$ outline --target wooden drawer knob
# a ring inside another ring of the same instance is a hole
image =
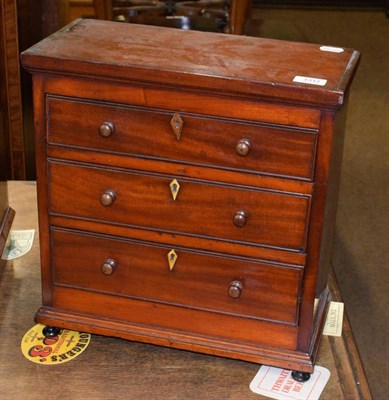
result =
[[[111,136],[114,132],[114,124],[111,122],[105,121],[99,128],[99,133],[102,137],[106,138]]]
[[[107,207],[111,206],[114,202],[116,198],[116,196],[115,192],[109,189],[107,189],[101,196],[101,203],[106,207]]]
[[[249,139],[245,138],[239,140],[236,146],[236,153],[241,156],[247,156],[249,153],[251,149],[251,143]]]
[[[103,274],[107,275],[111,275],[115,270],[117,266],[117,262],[115,260],[111,259],[108,259],[104,261],[104,262],[101,266],[101,270]]]
[[[243,284],[239,281],[231,281],[230,284],[228,291],[229,296],[234,299],[236,299],[240,298],[243,288]]]
[[[246,225],[248,218],[248,213],[245,211],[240,210],[240,211],[237,212],[234,217],[233,220],[234,225],[238,227],[243,227]]]

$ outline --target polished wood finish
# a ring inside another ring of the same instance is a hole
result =
[[[252,4],[252,0],[231,0],[230,12],[229,33],[240,35],[244,34],[246,21],[249,19],[251,12]]]
[[[69,23],[76,19],[81,17],[84,18],[96,18],[95,9],[93,0],[68,0],[69,5],[68,8],[68,14],[66,18],[66,23]]]
[[[172,197],[169,186],[174,176],[159,176],[130,171],[122,172],[82,165],[71,165],[50,161],[48,165],[50,180],[49,198],[51,215],[66,216],[137,227],[142,227],[147,229],[191,236],[215,238],[219,240],[233,241],[304,251],[307,232],[307,219],[310,203],[310,197],[266,191],[255,188],[242,188],[223,186],[209,182],[199,182],[186,178],[178,179],[181,186],[176,201]],[[248,223],[239,225],[235,224],[236,215],[243,208]],[[195,226],[192,221],[198,221]],[[108,189],[112,194],[107,193]]]
[[[171,271],[168,266],[167,256],[171,247],[149,243],[112,239],[104,235],[96,237],[79,233],[55,230],[52,234],[54,252],[53,261],[56,267],[55,285],[81,288],[112,295],[119,291],[123,296],[135,299],[154,301],[165,304],[177,305],[193,309],[212,311],[233,315],[277,321],[292,324],[296,323],[301,274],[301,269],[284,267],[276,267],[246,260],[239,261],[216,254],[202,255],[186,249],[174,248],[179,258]],[[242,298],[238,301],[230,301],[228,296],[229,288],[234,279],[239,279],[242,283]],[[109,279],[102,274],[100,267],[109,254],[117,265]],[[70,257],[73,247],[77,247],[77,253]],[[73,272],[77,264],[77,275]],[[150,325],[154,321],[150,318]]]
[[[262,124],[233,122],[228,120],[212,119],[184,113],[177,114],[182,125],[178,132],[172,132],[171,121],[174,116],[172,112],[165,112],[138,107],[127,108],[93,103],[70,101],[59,98],[48,98],[48,109],[50,123],[48,137],[49,143],[64,146],[75,146],[135,155],[149,158],[185,162],[189,164],[209,165],[255,172],[259,171],[273,175],[297,177],[311,180],[314,168],[314,158],[316,150],[317,131],[306,129],[286,129]],[[91,115],[90,119],[79,119],[80,115]],[[103,138],[111,138],[106,140],[97,137],[97,129]],[[161,159],[161,149],[165,150]],[[129,129],[128,121],[132,121]]]
[[[93,0],[96,18],[104,20],[112,20],[112,0]]]
[[[5,260],[1,259],[1,256],[5,247],[15,213],[8,203],[7,180],[14,178],[19,179],[25,177],[24,153],[23,148],[23,134],[20,89],[17,32],[17,26],[16,5],[14,0],[5,0],[0,3],[0,280],[5,267]]]
[[[342,53],[323,52],[318,45],[301,43],[293,45],[289,42],[219,34],[210,35],[206,33],[190,31],[179,31],[158,27],[122,24],[104,21],[85,20],[77,21],[50,38],[50,44],[55,42],[55,46],[44,46],[37,44],[24,54],[24,61],[31,71],[38,70],[54,70],[63,74],[100,80],[104,77],[113,81],[145,82],[170,88],[176,86],[186,90],[208,94],[222,93],[228,97],[239,97],[253,100],[264,100],[315,107],[321,106],[326,109],[337,110],[344,100],[344,93],[354,72],[359,57],[357,52],[346,48]],[[296,75],[327,78],[326,88],[293,82]],[[144,96],[149,85],[138,91],[138,100],[147,104],[154,99]],[[142,50],[152,35],[154,46]],[[142,53],[141,57],[130,51],[131,48],[140,48]],[[118,36],[127,38],[127,42],[117,40]],[[114,24],[112,31],[106,28],[107,24]],[[77,41],[77,46],[70,46],[73,41]],[[207,105],[201,103],[202,110]],[[300,113],[305,113],[305,109],[300,109]],[[276,118],[274,110],[271,117]],[[242,113],[241,106],[237,111]]]
[[[332,172],[339,169],[343,132],[336,116],[345,99],[358,62],[358,52],[346,49],[339,53],[321,51],[318,45],[294,43],[100,21],[79,20],[22,54],[23,63],[34,75],[34,96],[43,290],[43,305],[35,317],[42,323],[144,342],[273,365],[308,372],[313,370],[330,295],[325,285],[328,273],[327,256],[330,246],[336,201],[337,181]],[[326,79],[324,87],[294,82],[296,75]],[[320,298],[318,311],[313,315],[314,297]]]
[[[8,352],[0,352],[0,375],[2,379],[2,397],[6,400],[28,399],[41,400],[43,391],[35,389],[38,381],[44,376],[45,381],[57,383],[60,375],[61,394],[73,400],[84,400],[86,396],[85,381],[89,382],[87,397],[99,400],[110,398],[170,399],[203,398],[205,393],[208,400],[229,399],[233,400],[248,399],[267,399],[250,391],[249,384],[260,367],[256,364],[228,359],[133,342],[125,342],[121,339],[94,335],[87,351],[73,361],[61,366],[48,367],[30,363],[16,350],[15,357],[10,357]],[[40,303],[40,283],[39,236],[36,236],[31,251],[23,257],[7,262],[7,267],[0,283],[0,323],[2,331],[2,344],[5,349],[19,349],[21,338],[34,324],[32,316]],[[320,400],[371,400],[371,395],[346,315],[344,319],[342,338],[323,336],[316,363],[329,369],[332,374],[321,396]],[[34,182],[14,182],[9,182],[10,204],[18,211],[14,223],[14,229],[38,229],[36,202],[36,188]],[[342,301],[333,274],[330,274],[329,286],[334,301]],[[59,390],[58,386],[48,385],[44,394],[56,397]]]
[[[22,105],[20,87],[19,60],[18,34],[16,4],[16,0],[3,0],[0,4],[0,151],[1,159],[0,163],[1,175],[5,175],[7,179],[25,179],[26,175],[25,166],[24,140],[23,133]]]
[[[42,9],[42,0],[17,0],[18,36],[19,51],[23,51],[30,47],[42,39],[42,25],[47,18],[47,14]],[[35,168],[35,148],[32,99],[32,79],[30,74],[22,68],[20,68],[20,78],[23,116],[24,143],[26,175],[25,180],[31,180],[36,179]]]
[[[247,99],[234,96],[224,97],[222,102],[216,92],[211,90],[205,97],[197,92],[195,86],[187,88],[187,91],[179,91],[161,86],[150,86],[140,87],[136,85],[122,85],[113,78],[109,83],[95,79],[90,79],[86,76],[81,79],[65,77],[58,79],[45,78],[45,86],[48,92],[54,93],[60,91],[63,95],[74,99],[78,91],[82,91],[88,99],[110,103],[124,104],[129,103],[135,106],[147,107],[150,102],[155,109],[181,111],[200,114],[205,107],[208,116],[212,116],[237,120],[241,120],[280,125],[286,127],[318,129],[320,124],[320,111],[316,109],[267,102],[257,96]],[[183,110],[182,104],[186,104]],[[244,52],[241,56],[245,57]]]
[[[67,23],[67,16],[69,12],[69,0],[40,0],[42,4],[41,6],[43,15],[42,32],[42,37],[45,37],[53,33],[62,27]]]

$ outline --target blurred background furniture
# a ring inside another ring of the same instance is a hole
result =
[[[16,7],[16,0],[2,0],[0,3],[0,106],[0,177],[2,180],[7,179],[25,179],[25,164],[22,109],[21,103],[19,58],[18,33]]]
[[[95,12],[98,19],[102,19],[151,25],[165,26],[189,30],[189,29],[237,34],[243,34],[245,21],[249,17],[251,8],[251,0],[206,0],[184,1],[180,0],[176,1],[134,0],[94,0]]]
[[[20,90],[18,44],[16,9],[16,5],[15,0],[4,0],[0,2],[0,280],[4,269],[5,261],[1,258],[7,239],[15,213],[8,203],[8,194],[6,181],[9,179],[25,179],[24,146],[22,120],[22,112]]]

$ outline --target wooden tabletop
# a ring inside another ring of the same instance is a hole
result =
[[[303,102],[324,103],[331,107],[338,107],[343,101],[344,92],[350,84],[359,61],[359,53],[351,49],[333,48],[317,44],[301,43],[234,35],[182,30],[170,28],[85,19],[75,21],[22,53],[22,63],[29,71],[55,71],[65,74],[108,79],[151,82],[159,84],[163,81],[179,86],[202,88],[201,90],[235,92],[246,95],[282,98]],[[321,84],[296,80],[296,76],[323,81]]]
[[[20,343],[24,334],[35,324],[33,318],[41,302],[40,285],[39,239],[37,230],[32,250],[26,255],[8,263],[0,283],[0,381],[1,399],[6,400],[34,399],[89,400],[140,399],[144,400],[163,399],[173,400],[194,399],[266,399],[250,391],[249,385],[260,366],[256,364],[131,342],[118,339],[93,335],[88,349],[74,360],[62,365],[39,365],[26,360],[20,350]],[[324,400],[345,399],[355,400],[372,398],[350,327],[347,314],[344,319],[343,336],[339,338],[324,336],[321,343],[317,364],[330,369],[331,377],[320,399]],[[9,182],[10,205],[17,211],[13,229],[37,229],[36,194],[35,182]],[[331,274],[330,289],[334,300],[340,301],[341,297],[333,274]]]

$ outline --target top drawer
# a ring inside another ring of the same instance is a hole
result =
[[[219,168],[280,176],[287,176],[308,180],[312,180],[314,165],[314,157],[316,145],[316,133],[312,130],[307,130],[269,126],[245,122],[225,120],[191,114],[142,108],[113,105],[73,100],[49,96],[47,102],[48,124],[48,143],[53,144],[128,154],[150,158],[190,164],[211,166]],[[101,136],[100,126],[105,136]]]

